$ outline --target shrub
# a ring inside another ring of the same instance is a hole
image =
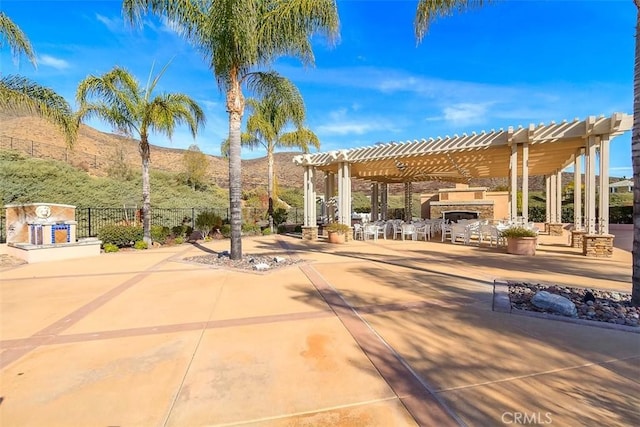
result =
[[[330,232],[334,232],[346,234],[350,231],[350,227],[349,225],[336,222],[332,222],[326,226],[326,230]]]
[[[150,232],[152,240],[161,244],[164,244],[171,233],[170,229],[168,227],[160,225],[151,225]]]
[[[174,243],[177,245],[183,244],[185,241],[184,237],[179,236],[174,239]]]
[[[300,225],[296,225],[294,229],[294,232],[297,233],[302,233],[302,226]]]
[[[277,226],[286,222],[288,214],[287,210],[283,208],[278,208],[273,211],[273,221],[276,226]]]
[[[106,253],[112,253],[117,252],[119,251],[119,247],[115,245],[110,243],[107,243],[103,245],[105,254]]]
[[[220,231],[224,238],[229,238],[231,237],[231,228],[230,224],[225,224],[220,227]]]
[[[260,228],[258,225],[254,224],[248,224],[246,223],[242,225],[242,232],[248,235],[256,235],[260,234]]]
[[[522,227],[512,227],[505,230],[501,233],[503,237],[510,237],[514,238],[523,237],[536,237],[537,233],[533,230]]]
[[[267,227],[268,228],[263,229],[261,233],[262,233],[263,236],[270,235],[272,234],[271,229]]]
[[[119,224],[114,224],[112,225],[104,225],[98,232],[98,238],[103,241],[103,244],[112,244],[118,247],[131,247],[135,242],[143,239],[143,230],[142,226],[127,225]]]
[[[277,233],[279,234],[283,234],[287,233],[287,227],[283,224],[282,224],[277,227]]]
[[[134,245],[134,248],[138,250],[148,249],[148,247],[147,243],[141,240],[137,241],[136,241]]]
[[[203,211],[197,215],[195,222],[195,227],[201,234],[203,238],[210,234],[211,231],[215,228],[220,228],[222,224],[222,218],[214,213],[209,211]]]

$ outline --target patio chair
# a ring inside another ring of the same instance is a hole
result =
[[[446,222],[442,222],[441,225],[441,241],[444,242],[447,238],[451,241],[451,227],[452,225]]]
[[[405,240],[405,236],[411,236],[411,239],[415,241],[417,239],[416,226],[412,224],[401,224],[401,232],[402,240]]]
[[[402,238],[402,225],[403,221],[395,220],[391,222],[393,227],[393,237],[394,239],[398,238]]]
[[[364,228],[361,224],[357,224],[357,223],[353,225],[354,233],[354,240],[364,240]]]
[[[459,240],[457,239],[462,239],[463,244],[467,245],[469,240],[468,235],[467,229],[465,225],[457,224],[451,224],[450,231],[450,238],[451,242],[455,244]]]
[[[417,225],[416,226],[416,233],[418,237],[422,236],[423,240],[431,240],[431,233],[432,225],[429,223],[424,222],[426,223],[424,223]]]
[[[366,240],[371,237],[373,240],[377,240],[378,236],[378,226],[374,224],[368,224],[364,226],[363,235],[363,239]]]

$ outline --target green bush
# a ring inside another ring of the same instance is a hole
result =
[[[135,242],[134,247],[135,249],[140,250],[148,249],[148,247],[147,243],[141,240]]]
[[[268,228],[263,229],[261,233],[262,233],[263,236],[271,235],[272,234],[271,229],[267,227]]]
[[[104,251],[106,253],[112,253],[117,252],[119,251],[119,247],[116,245],[109,243],[107,243],[103,245]]]
[[[277,233],[279,234],[283,234],[287,233],[287,227],[283,224],[279,225],[278,225],[277,229]]]
[[[98,232],[98,238],[105,244],[112,244],[121,248],[124,247],[129,247],[133,246],[135,242],[143,239],[143,231],[142,226],[125,225],[119,224],[112,225],[104,225]]]
[[[294,229],[294,232],[297,233],[302,233],[302,226],[300,225],[296,225]]]
[[[195,221],[195,229],[201,233],[203,238],[209,235],[213,229],[220,228],[222,225],[222,218],[213,212],[207,211],[203,211],[198,214]]]
[[[184,237],[179,236],[174,239],[174,243],[177,245],[183,244],[185,241]]]
[[[220,227],[220,231],[224,238],[229,238],[231,237],[231,228],[230,224],[225,224]]]
[[[168,227],[160,225],[151,225],[150,232],[152,240],[161,244],[164,244],[169,236],[171,235],[171,231]]]
[[[273,221],[276,226],[277,226],[286,222],[288,214],[287,210],[283,208],[278,208],[273,211]]]
[[[246,223],[242,225],[242,232],[246,235],[256,235],[260,234],[260,227],[256,224],[248,224]]]
[[[536,237],[537,233],[533,230],[522,227],[511,227],[501,232],[501,236],[509,238],[528,237]]]

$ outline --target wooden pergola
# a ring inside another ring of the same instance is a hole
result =
[[[365,147],[294,156],[293,163],[304,167],[305,227],[316,227],[316,190],[314,184],[316,173],[323,172],[325,177],[324,194],[335,194],[337,177],[337,204],[339,222],[351,225],[351,178],[372,181],[372,214],[377,216],[379,194],[383,216],[386,212],[386,186],[391,183],[405,183],[405,200],[410,198],[412,182],[431,180],[454,182],[467,182],[473,178],[508,177],[510,185],[509,210],[512,219],[518,217],[516,198],[518,177],[522,180],[522,216],[526,218],[528,210],[528,176],[545,176],[547,191],[547,223],[560,223],[561,172],[570,165],[574,167],[575,188],[582,188],[581,160],[584,156],[585,190],[584,194],[585,210],[584,224],[582,217],[582,193],[575,191],[575,227],[584,227],[587,233],[608,233],[608,192],[602,192],[596,202],[596,176],[601,188],[608,188],[609,174],[609,146],[612,139],[631,129],[634,117],[623,113],[615,113],[610,117],[590,116],[584,120],[567,121],[496,130],[403,142],[383,143]],[[596,152],[599,156],[599,171],[596,170]],[[596,206],[599,206],[599,218],[596,218]]]

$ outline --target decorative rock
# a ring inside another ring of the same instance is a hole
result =
[[[595,302],[595,297],[593,293],[587,290],[583,298],[583,301],[588,304],[590,301],[593,305],[593,302]]]
[[[268,264],[264,263],[256,263],[258,264],[254,264],[253,268],[256,270],[261,271],[267,270],[270,268]]]
[[[274,262],[279,263],[283,262],[287,259],[286,258],[279,256],[277,256],[273,258]]]
[[[556,294],[552,294],[546,291],[538,291],[533,297],[531,301],[533,305],[541,309],[548,310],[551,312],[566,316],[575,317],[577,316],[577,310],[575,304],[569,299]]]

